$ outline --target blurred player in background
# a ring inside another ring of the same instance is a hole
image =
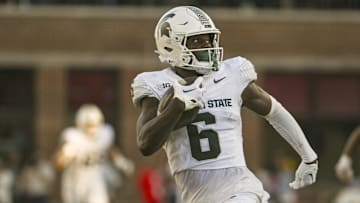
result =
[[[8,164],[5,160],[4,157],[0,156],[0,202],[3,203],[12,203],[13,201],[13,189],[15,182],[15,176],[14,171],[12,171]]]
[[[334,203],[347,203],[360,202],[360,185],[354,179],[354,173],[352,163],[354,157],[354,153],[356,149],[360,143],[360,125],[351,132],[349,137],[346,142],[343,150],[338,161],[335,166],[335,172],[337,177],[343,182],[349,184],[347,186],[340,190],[335,199]]]
[[[183,203],[235,202],[254,203],[267,202],[268,196],[261,183],[246,166],[243,148],[241,108],[244,106],[264,117],[296,151],[303,158],[296,172],[295,180],[289,186],[295,190],[315,183],[318,167],[317,154],[313,151],[301,129],[290,113],[275,99],[254,83],[257,77],[253,64],[248,60],[242,57],[232,58],[222,61],[223,49],[219,45],[219,38],[220,32],[206,13],[199,8],[188,6],[172,8],[161,17],[155,29],[155,39],[160,60],[172,66],[159,71],[145,72],[137,75],[132,84],[133,102],[141,111],[137,124],[137,142],[140,150],[145,156],[150,155],[163,147],[167,155],[171,171],[182,194]],[[171,95],[167,90],[173,87],[173,96],[167,101],[161,97],[165,95]],[[164,108],[159,108],[159,103],[165,103]],[[192,77],[193,83],[185,85]]]
[[[354,157],[354,153],[360,144],[360,126],[359,126],[353,130],[349,136],[346,142],[341,155],[338,161],[335,166],[335,171],[337,176],[340,180],[348,185],[340,190],[335,199],[334,203],[355,203],[360,202],[360,185],[358,181],[354,181],[354,175],[352,163],[354,159],[358,161],[360,159]]]
[[[39,148],[34,153],[25,163],[25,165],[21,172],[17,182],[17,191],[21,194],[23,202],[32,203],[47,203],[51,202],[51,195],[54,184],[55,178],[55,171],[53,166],[47,156],[47,154],[44,154]]]
[[[344,182],[348,183],[352,181],[354,176],[353,171],[352,165],[353,155],[355,150],[360,144],[360,126],[359,126],[353,130],[350,135],[347,141],[340,157],[335,167],[336,174],[339,179]]]
[[[107,177],[103,165],[107,156],[110,156],[115,166],[127,175],[131,175],[134,170],[134,166],[133,162],[126,158],[113,146],[114,136],[114,129],[109,125],[104,123],[104,116],[100,109],[95,105],[90,104],[86,104],[81,106],[76,114],[76,126],[66,128],[62,134],[62,143],[57,152],[55,159],[56,167],[64,170],[62,177],[62,198],[65,203],[77,203],[81,202],[92,203],[110,203],[109,192],[107,186]]]

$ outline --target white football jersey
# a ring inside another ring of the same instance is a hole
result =
[[[93,137],[87,136],[84,132],[79,129],[74,127],[70,127],[64,130],[62,134],[62,140],[65,145],[72,151],[72,153],[76,154],[74,164],[85,165],[91,165],[99,163],[106,152],[112,144],[114,139],[114,132],[113,128],[109,125],[105,124],[106,125],[101,126],[98,133]]]
[[[87,136],[84,132],[79,129],[74,127],[70,127],[64,130],[62,136],[63,142],[69,152],[64,152],[75,154],[75,160],[70,163],[63,173],[62,178],[62,199],[64,203],[77,203],[79,202],[96,203],[100,202],[105,203],[109,203],[109,198],[106,185],[103,168],[102,167],[105,153],[109,150],[113,142],[114,136],[114,129],[109,125],[103,125],[94,137]]]
[[[251,81],[257,80],[257,75],[251,62],[244,58],[240,57],[223,60],[219,71],[204,76],[204,80],[203,85],[205,89],[204,98],[205,108],[200,110],[196,118],[193,123],[177,130],[173,131],[169,138],[165,143],[163,147],[166,152],[171,171],[174,173],[187,169],[215,169],[242,166],[246,166],[243,149],[242,126],[241,112],[242,102],[241,96],[243,91]],[[142,98],[147,97],[154,97],[160,100],[168,88],[172,86],[173,82],[181,79],[170,67],[159,71],[145,72],[137,75],[132,84],[133,98],[133,102],[137,107]]]

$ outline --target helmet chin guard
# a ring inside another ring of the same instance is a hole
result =
[[[213,71],[217,71],[223,58],[223,48],[219,46],[219,41],[220,31],[215,26],[215,25],[211,19],[205,12],[198,8],[190,6],[182,6],[180,7],[175,7],[164,14],[160,19],[156,26],[154,35],[157,48],[156,53],[159,54],[159,58],[161,62],[165,62],[174,67],[177,67],[189,70],[193,70],[201,74],[208,74]],[[205,34],[213,35],[210,48],[190,49],[186,46],[187,38],[191,36],[202,35]]]

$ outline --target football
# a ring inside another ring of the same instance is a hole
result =
[[[178,122],[176,127],[179,128],[184,126],[192,122],[195,118],[199,110],[199,108],[195,108],[184,112],[181,118]],[[167,106],[174,95],[174,91],[173,87],[170,87],[165,93],[161,99],[159,103],[158,110],[159,113],[162,113]],[[193,83],[195,81],[196,77],[187,77],[189,78],[185,78],[179,81],[180,84],[185,85],[189,85]]]
[[[163,112],[163,111],[167,106],[170,100],[174,95],[174,90],[172,86],[165,92],[165,93],[161,99],[158,107],[158,111],[159,113]],[[195,81],[197,77],[188,77],[179,81],[180,84],[183,85],[189,85],[191,84]]]
[[[165,93],[161,99],[159,103],[158,110],[159,113],[162,113],[167,106],[174,94],[174,90],[172,86],[165,92]]]

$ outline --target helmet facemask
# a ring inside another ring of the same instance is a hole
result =
[[[211,43],[211,47],[197,48],[194,49],[188,48],[186,40],[190,37],[197,36],[195,35],[185,37],[183,44],[182,59],[183,57],[183,64],[182,68],[187,69],[194,70],[201,74],[207,74],[213,71],[218,71],[221,62],[223,58],[223,48],[219,46],[219,40],[218,42],[219,36],[218,38],[219,33],[209,33]],[[205,34],[200,34],[203,35]]]

